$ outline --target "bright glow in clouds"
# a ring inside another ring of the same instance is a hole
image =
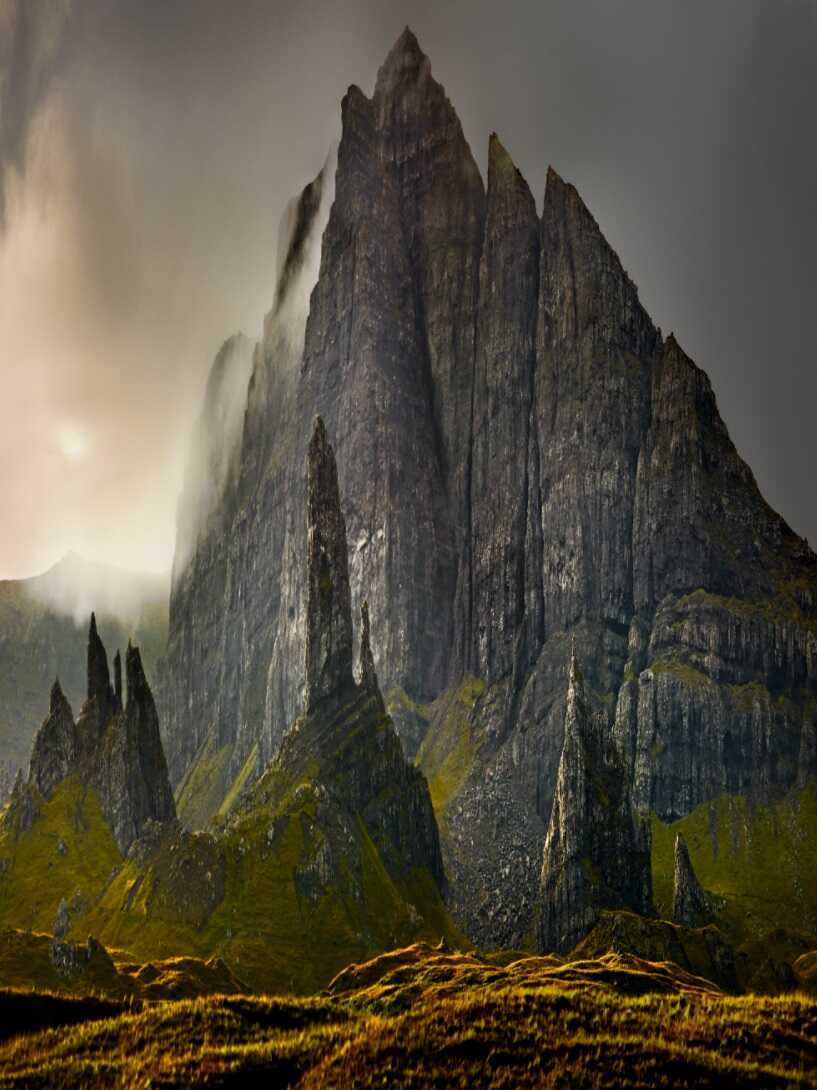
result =
[[[70,427],[64,427],[59,434],[59,444],[62,454],[68,459],[73,461],[82,459],[88,447],[88,443],[86,437],[77,429]]]

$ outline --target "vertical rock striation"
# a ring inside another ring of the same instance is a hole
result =
[[[705,374],[649,320],[634,284],[574,186],[549,169],[540,217],[526,183],[496,136],[489,141],[487,194],[453,108],[412,33],[406,30],[387,57],[370,98],[354,85],[343,99],[339,151],[290,211],[283,275],[253,363],[235,471],[190,558],[175,574],[169,651],[161,686],[172,777],[210,775],[218,753],[221,797],[273,755],[316,681],[305,682],[304,648],[310,594],[304,535],[308,498],[302,467],[316,413],[333,436],[348,545],[349,597],[355,611],[365,598],[372,608],[371,664],[391,708],[404,707],[413,733],[431,726],[419,760],[451,758],[435,794],[440,809],[452,901],[471,938],[484,945],[515,945],[530,933],[538,903],[542,854],[564,755],[566,650],[573,637],[585,668],[585,690],[604,711],[634,806],[670,820],[725,792],[773,795],[817,775],[817,558],[764,501],[729,437]]]
[[[549,828],[545,839],[541,883],[539,942],[540,950],[567,953],[592,929],[602,909],[626,908],[643,915],[652,913],[652,893],[649,825],[633,811],[626,783],[625,771],[604,717],[594,714],[588,706],[574,652],[571,656],[566,703],[564,740]]]

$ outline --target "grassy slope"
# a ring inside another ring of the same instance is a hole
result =
[[[817,1087],[817,1004],[801,996],[783,999],[727,998],[703,982],[670,966],[611,955],[597,960],[562,964],[551,958],[530,958],[502,967],[481,958],[415,947],[348,969],[325,995],[309,999],[222,997],[153,1005],[140,1011],[17,1038],[0,1047],[0,1086],[72,1088],[88,1085],[118,1087],[158,1085],[168,1088],[199,1085],[333,1087],[646,1087],[662,1085],[767,1087]]]
[[[743,797],[724,797],[701,806],[670,826],[653,817],[653,872],[655,904],[660,914],[667,917],[671,911],[675,833],[683,832],[695,871],[703,887],[715,895],[716,922],[735,943],[757,940],[773,929],[783,928],[817,934],[817,782],[775,804],[755,805]]]
[[[0,833],[0,926],[24,928],[50,932],[62,897],[87,905],[93,902],[108,882],[114,868],[122,858],[95,793],[81,784],[77,778],[71,776],[56,788],[50,800],[42,801],[39,816],[32,827],[16,841],[10,832]]]
[[[270,767],[247,801],[218,834],[165,835],[146,867],[134,859],[127,860],[99,901],[77,926],[96,935],[108,946],[127,948],[140,958],[178,954],[221,957],[254,990],[284,989],[307,993],[324,986],[351,958],[364,957],[417,937],[461,939],[444,906],[431,874],[421,868],[390,874],[360,815],[348,814],[336,799],[347,797],[343,781],[346,756],[363,743],[377,751],[379,731],[391,729],[386,719],[379,723],[352,722],[337,735],[341,740],[336,749],[293,771]],[[394,805],[393,800],[385,799],[371,805]],[[352,754],[350,769],[358,767]],[[213,898],[214,887],[224,890]]]

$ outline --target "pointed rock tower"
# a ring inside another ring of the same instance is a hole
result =
[[[308,452],[307,582],[309,589],[307,627],[305,713],[285,737],[274,767],[283,773],[286,784],[307,773],[321,783],[346,817],[362,821],[392,879],[399,879],[416,869],[428,870],[440,891],[445,883],[438,831],[426,779],[408,762],[379,690],[370,643],[368,606],[362,608],[361,681],[356,684],[352,670],[352,629],[347,552],[334,457],[322,420],[317,417]]]
[[[154,700],[143,670],[139,649],[128,644],[125,665],[127,688],[127,704],[108,723],[97,761],[97,787],[105,813],[123,853],[139,837],[148,820],[166,822],[175,819],[175,807],[159,731],[159,722]]]
[[[75,761],[77,750],[77,733],[72,710],[63,692],[58,678],[51,689],[49,714],[35,738],[30,764],[29,782],[36,786],[44,797],[49,798],[55,785],[67,776]]]
[[[84,787],[97,793],[103,813],[122,852],[126,853],[149,819],[164,822],[175,819],[175,807],[160,736],[157,710],[144,673],[138,648],[129,646],[126,659],[127,708],[122,707],[121,659],[118,652],[115,661],[115,689],[111,686],[107,656],[92,613],[88,641],[88,694],[77,721],[57,679],[52,687],[50,712],[36,736],[31,756],[28,783],[16,785],[6,824],[12,822],[18,833],[31,826],[41,801],[49,799],[63,781],[75,774]]]
[[[641,914],[652,914],[649,826],[638,817],[632,807],[622,763],[604,716],[591,713],[574,649],[569,662],[564,739],[551,818],[545,842],[541,883],[540,950],[568,953],[593,926],[601,910],[626,908]]]
[[[708,922],[709,912],[706,895],[695,874],[684,837],[680,833],[676,836],[674,857],[675,861],[672,918],[674,922],[687,927],[699,927]]]
[[[335,455],[328,443],[323,419],[317,416],[308,452],[307,553],[308,559],[308,588],[306,646],[306,711],[313,711],[328,698],[340,700],[353,689],[353,639],[345,520],[341,511]]]

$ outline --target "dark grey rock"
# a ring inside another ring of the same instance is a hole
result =
[[[307,714],[328,698],[342,701],[353,687],[353,640],[345,521],[341,512],[335,457],[327,439],[323,421],[317,416],[308,452],[307,551],[308,579],[305,684]]]
[[[603,909],[626,909],[644,915],[652,914],[651,848],[650,827],[632,809],[623,763],[614,745],[605,716],[594,715],[588,705],[574,651],[571,656],[566,703],[564,741],[550,823],[545,840],[542,868],[539,949],[567,953],[592,929]]]
[[[709,912],[706,896],[696,877],[683,836],[679,833],[676,837],[674,853],[675,860],[672,916],[673,922],[689,927],[700,927],[708,922]]]

